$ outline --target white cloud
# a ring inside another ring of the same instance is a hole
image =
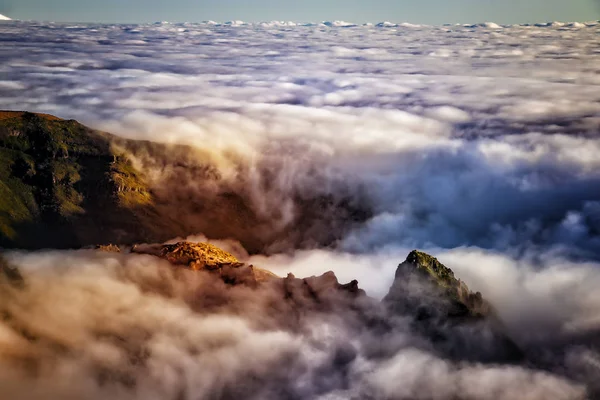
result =
[[[598,24],[499,27],[495,25],[429,27],[392,24],[350,27],[339,21],[323,25],[274,22],[256,26],[233,21],[229,24],[163,24],[134,26],[84,26],[3,24],[0,29],[5,46],[0,47],[0,107],[54,113],[124,136],[196,147],[186,158],[218,167],[224,189],[241,193],[257,214],[270,219],[276,249],[295,250],[282,244],[299,234],[311,246],[319,246],[322,235],[332,240],[328,249],[293,251],[286,255],[249,257],[251,261],[283,275],[290,271],[301,277],[334,269],[342,282],[356,278],[375,298],[384,296],[398,262],[415,246],[433,252],[473,288],[492,300],[511,332],[535,350],[547,345],[555,363],[592,389],[598,357],[582,338],[598,330],[598,264],[600,244],[600,140],[599,56],[597,49]],[[312,375],[334,352],[330,332],[352,337],[337,320],[322,324],[324,332],[280,332],[267,322],[216,312],[198,313],[187,296],[197,283],[162,277],[163,269],[145,259],[40,254],[24,256],[18,262],[31,268],[32,289],[13,300],[47,342],[32,345],[14,330],[0,324],[1,357],[51,354],[39,363],[49,375],[38,387],[84,395],[119,398],[131,397],[130,389],[100,388],[88,373],[103,365],[120,365],[130,349],[89,335],[104,324],[115,338],[122,334],[133,347],[141,343],[153,349],[144,374],[129,365],[120,373],[137,375],[139,398],[188,396],[207,391],[232,395],[232,379],[254,373],[239,358],[252,358],[265,368],[254,371],[259,380],[289,364],[289,351],[295,356],[294,383],[279,375],[284,387],[308,398],[341,398],[377,394],[384,398],[412,398],[423,383],[420,377],[437,372],[424,395],[481,398],[493,394],[507,398],[574,398],[582,394],[581,387],[558,376],[513,367],[458,365],[404,342],[415,338],[397,335],[385,345],[395,349],[384,362],[371,363],[361,350],[372,342],[363,338],[343,341],[359,351],[349,371],[357,380],[317,390]],[[364,213],[350,231],[323,223],[346,201]],[[29,378],[7,369],[1,380],[16,382],[14,399]],[[141,158],[151,178],[158,182],[170,173]],[[556,359],[563,338],[582,343]],[[240,301],[234,305],[269,312],[264,304]],[[201,182],[176,182],[197,195]],[[224,244],[247,257],[235,240]],[[148,285],[169,295],[147,294]],[[264,398],[278,397],[249,386]],[[53,354],[64,345],[74,353]],[[69,274],[56,267],[59,255]],[[252,235],[262,235],[265,226],[254,227]],[[59,387],[66,376],[75,386]],[[220,348],[197,349],[208,342]],[[277,343],[270,353],[266,341]],[[43,299],[53,298],[54,310]]]
[[[599,27],[572,28],[562,25],[497,27],[492,24],[470,27],[457,26],[383,29],[332,22],[329,28],[278,23],[256,26],[233,21],[226,27],[213,24],[162,24],[132,27],[103,25],[93,27],[53,25],[51,30],[25,24],[1,26],[4,38],[13,44],[0,50],[4,80],[0,85],[0,107],[50,112],[131,138],[192,145],[202,150],[198,153],[218,166],[226,180],[246,183],[243,189],[258,210],[281,211],[280,227],[292,222],[298,210],[293,197],[326,194],[335,197],[342,186],[346,197],[359,196],[373,218],[343,241],[345,246],[363,250],[376,245],[402,244],[406,246],[431,244],[447,247],[466,245],[499,248],[533,242],[544,245],[568,244],[597,258],[598,224],[585,216],[584,205],[600,201],[597,129],[600,123],[597,53],[594,46]],[[576,225],[564,223],[573,215],[581,215]],[[444,63],[428,56],[444,54]]]

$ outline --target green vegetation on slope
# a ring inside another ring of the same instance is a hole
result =
[[[110,218],[105,221],[99,221],[112,214],[120,219],[120,223],[137,223],[134,208],[152,204],[152,196],[141,175],[133,166],[124,154],[116,154],[111,145],[109,136],[98,133],[72,120],[63,120],[47,115],[22,112],[0,112],[0,246],[13,246],[36,247],[43,245],[73,246],[88,244],[83,237],[95,237],[87,232],[77,232],[76,224],[82,221],[89,227],[111,225]],[[64,236],[46,244],[37,233],[39,229],[53,236]]]
[[[30,158],[21,154],[17,151],[0,147],[0,234],[12,238],[16,235],[13,225],[16,222],[29,221],[38,212],[37,205],[34,198],[34,188],[30,185],[25,184],[21,179],[15,178],[11,172],[21,164],[33,163]]]
[[[127,159],[125,155],[116,156],[110,168],[111,178],[115,185],[120,204],[125,207],[135,207],[150,204],[152,201],[152,196],[139,172],[133,166],[130,160]]]
[[[442,264],[436,258],[418,250],[413,250],[408,256],[405,262],[412,264],[421,271],[425,272],[437,282],[441,286],[449,288],[459,285],[459,281],[454,276],[453,271]]]

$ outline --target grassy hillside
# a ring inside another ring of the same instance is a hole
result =
[[[133,228],[133,239],[146,239],[144,221],[140,218],[153,212],[152,207],[153,197],[141,174],[133,166],[124,154],[120,154],[112,147],[109,135],[98,133],[72,120],[62,120],[53,116],[23,112],[0,112],[0,245],[7,247],[37,248],[42,247],[72,247],[105,241],[105,238],[123,236],[117,232],[128,226]]]

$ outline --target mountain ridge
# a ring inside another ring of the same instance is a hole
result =
[[[74,120],[64,120],[53,115],[16,111],[0,111],[0,247],[29,249],[56,248],[62,249],[111,244],[158,243],[177,237],[182,238],[201,232],[214,239],[233,239],[239,241],[249,252],[284,251],[296,247],[309,247],[333,244],[344,230],[369,217],[370,211],[366,204],[356,204],[356,199],[299,191],[290,194],[295,210],[293,219],[282,224],[280,210],[263,211],[258,204],[252,181],[242,177],[234,182],[223,179],[218,168],[212,164],[209,154],[186,145],[157,143],[145,140],[130,140],[87,127]]]

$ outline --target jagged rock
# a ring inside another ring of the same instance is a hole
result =
[[[206,243],[179,242],[174,244],[154,245],[136,245],[130,251],[141,254],[150,254],[164,259],[177,266],[182,266],[196,271],[204,270],[219,274],[224,282],[228,284],[242,284],[255,285],[261,282],[267,281],[277,277],[276,275],[268,271],[238,261],[236,257],[212,244]]]
[[[112,244],[108,244],[110,245],[99,245],[95,246],[95,249],[101,251],[106,252],[119,253],[121,252],[121,248],[119,246]]]
[[[264,282],[269,282],[279,286],[283,292],[283,298],[298,302],[305,307],[308,303],[315,304],[328,304],[340,298],[340,293],[344,294],[344,298],[350,299],[365,295],[364,291],[359,288],[356,280],[346,284],[340,284],[334,273],[330,271],[320,276],[300,279],[289,273],[286,278],[281,278],[269,271],[240,262],[236,257],[214,245],[207,243],[178,242],[174,244],[134,245],[130,251],[134,253],[153,255],[165,259],[174,265],[197,271],[206,271],[218,275],[227,284],[235,285],[242,284],[255,287]]]
[[[424,293],[439,307],[443,306],[449,316],[458,317],[481,317],[486,316],[493,312],[489,303],[485,301],[480,292],[472,293],[465,283],[455,277],[453,271],[442,264],[436,258],[414,249],[407,257],[405,261],[399,265],[396,271],[394,283],[385,299],[386,302],[391,303],[398,297],[405,300],[414,298],[422,300]]]
[[[397,268],[394,281],[387,296],[382,301],[391,313],[412,318],[414,329],[422,334],[427,336],[448,356],[480,361],[519,361],[523,355],[519,348],[506,334],[501,322],[492,307],[479,292],[473,293],[465,283],[455,277],[453,271],[428,254],[415,250]]]
[[[347,284],[340,284],[334,272],[330,271],[320,276],[314,276],[306,278],[296,278],[293,274],[289,273],[282,281],[284,297],[286,300],[296,304],[299,309],[329,309],[341,303],[346,303],[346,307],[357,298],[366,294],[364,291],[358,288],[358,282],[355,280]]]

